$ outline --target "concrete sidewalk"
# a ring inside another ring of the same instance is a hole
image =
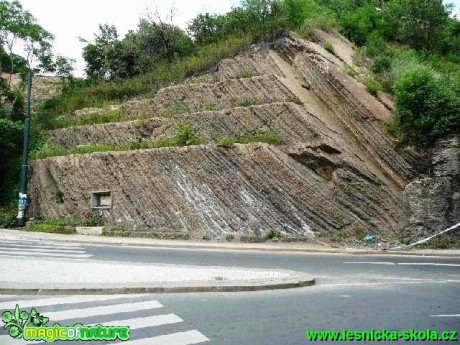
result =
[[[87,245],[135,246],[172,249],[194,249],[217,250],[256,251],[288,252],[299,253],[326,253],[370,255],[403,255],[426,256],[460,257],[460,250],[456,249],[448,250],[420,249],[402,250],[387,250],[368,248],[351,248],[343,247],[337,248],[308,243],[286,243],[282,242],[246,243],[230,242],[226,243],[207,241],[198,241],[160,240],[153,239],[94,236],[70,235],[55,234],[0,229],[0,239],[12,236],[24,239],[49,241]]]
[[[227,292],[283,289],[313,285],[315,281],[313,276],[298,272],[282,270],[251,269],[231,267],[209,267],[151,264],[144,264],[121,262],[101,262],[90,260],[58,260],[27,258],[21,259],[0,257],[2,269],[0,276],[0,294],[117,294],[140,293],[174,293],[197,292]]]
[[[42,257],[34,255],[35,248],[48,247],[52,255],[53,250],[62,252],[66,250],[70,252],[85,251],[76,243],[78,239],[92,240],[89,238],[77,236],[55,235],[19,232],[3,229],[0,233],[0,241],[4,241],[4,246],[32,246],[29,257],[0,254],[0,294],[107,294],[152,293],[219,292],[248,291],[291,288],[309,286],[315,283],[314,277],[305,273],[286,270],[229,267],[195,266],[100,261],[87,258],[62,258]],[[39,241],[38,243],[28,241]]]

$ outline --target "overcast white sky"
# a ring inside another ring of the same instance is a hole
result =
[[[166,0],[82,0],[76,1],[60,0],[19,0],[23,7],[32,13],[41,25],[55,36],[54,47],[55,52],[61,55],[77,59],[76,69],[80,77],[84,67],[84,62],[81,56],[84,43],[79,42],[77,36],[93,41],[94,34],[98,32],[98,25],[106,23],[115,25],[121,38],[125,35],[128,30],[136,28],[140,17],[144,16],[148,9],[154,10],[158,4],[161,13],[166,14],[171,7],[172,1]],[[174,23],[185,29],[188,22],[199,13],[224,13],[229,11],[233,5],[238,5],[240,0],[175,0],[176,15],[174,19]]]
[[[146,14],[148,8],[154,10],[158,4],[161,13],[167,13],[173,2],[169,0],[82,0],[75,1],[64,0],[20,0],[21,4],[35,16],[40,24],[55,36],[54,47],[57,54],[76,59],[76,75],[81,76],[84,68],[84,62],[81,56],[84,44],[80,42],[77,37],[79,36],[91,41],[98,30],[98,25],[107,23],[115,25],[121,38],[129,29],[135,29],[140,17]],[[185,29],[188,22],[199,13],[224,13],[229,11],[233,5],[238,5],[241,0],[175,0],[176,15],[173,23]],[[458,10],[460,7],[460,0],[451,0],[443,3],[453,2]]]

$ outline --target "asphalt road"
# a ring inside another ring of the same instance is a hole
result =
[[[394,256],[294,254],[279,253],[188,250],[171,250],[125,247],[83,246],[87,254],[92,255],[91,260],[199,265],[252,267],[289,269],[314,274],[317,278],[317,286],[299,289],[242,293],[167,294],[109,297],[92,302],[91,296],[79,297],[71,302],[65,298],[42,301],[41,313],[53,312],[58,320],[64,318],[67,325],[79,322],[86,324],[117,321],[121,324],[130,319],[146,320],[167,314],[173,320],[179,318],[180,322],[163,322],[152,328],[139,322],[132,330],[132,345],[179,344],[242,344],[260,345],[264,344],[283,345],[341,343],[329,341],[307,342],[305,330],[331,331],[352,330],[411,330],[460,331],[460,258]],[[31,300],[34,304],[38,296],[0,297],[0,306],[19,300]],[[401,340],[378,342],[382,344],[404,344],[457,343],[459,342],[422,341],[405,342]],[[106,305],[112,311],[104,314],[92,313],[92,308]],[[156,301],[161,304],[162,309],[148,307]],[[152,340],[160,335],[165,336],[156,342]],[[130,311],[129,306],[136,306],[136,311]],[[377,342],[347,342],[372,344]],[[89,314],[81,313],[89,308]]]

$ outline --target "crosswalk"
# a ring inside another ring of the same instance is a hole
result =
[[[93,256],[88,254],[84,248],[75,244],[66,244],[55,242],[46,242],[30,240],[16,239],[8,239],[0,238],[0,256],[17,257],[25,257],[63,259],[87,259]]]
[[[78,322],[86,326],[100,325],[107,326],[130,326],[130,340],[122,342],[83,342],[87,345],[105,344],[110,345],[120,344],[127,345],[188,345],[209,343],[209,339],[197,330],[189,328],[184,320],[169,310],[158,301],[147,295],[107,295],[101,296],[97,295],[46,297],[35,299],[23,299],[19,296],[0,297],[0,315],[5,311],[13,311],[17,303],[22,311],[30,312],[31,308],[35,308],[41,315],[49,318],[48,327],[58,323],[62,326],[72,326]],[[9,336],[0,326],[0,345],[24,345],[47,344],[43,342],[37,343],[14,339]],[[70,342],[56,342],[53,344],[65,345],[76,344]]]

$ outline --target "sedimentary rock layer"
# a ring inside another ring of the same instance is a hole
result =
[[[216,237],[231,233],[246,234],[274,229],[286,236],[302,238],[313,234],[343,231],[352,234],[369,230],[382,235],[396,234],[403,220],[398,197],[390,192],[373,177],[341,159],[339,153],[326,146],[290,148],[288,152],[263,144],[237,145],[231,149],[219,148],[214,145],[146,150],[118,153],[104,153],[80,156],[58,157],[34,162],[31,181],[32,211],[45,217],[77,217],[89,207],[91,191],[112,191],[113,207],[103,213],[107,224],[117,225],[152,233],[172,232],[200,237],[205,234]],[[58,192],[63,201],[57,204],[55,196]]]
[[[196,130],[198,136],[207,142],[216,142],[225,137],[251,133],[266,129],[272,130],[278,134],[282,144],[293,144],[311,141],[320,137],[324,140],[329,138],[338,137],[324,123],[309,113],[300,105],[292,103],[274,103],[265,105],[235,108],[218,111],[212,111],[180,115],[169,118],[155,118],[136,121],[121,122],[65,128],[48,132],[48,136],[53,144],[68,148],[81,145],[101,143],[121,145],[141,139],[155,140],[161,138],[170,138],[175,135],[177,123],[187,123],[193,125]]]

